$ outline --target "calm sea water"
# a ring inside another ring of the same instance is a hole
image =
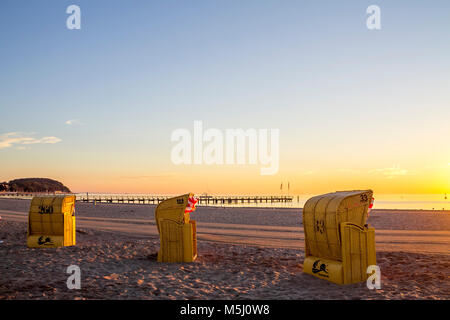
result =
[[[442,194],[374,194],[374,209],[411,209],[434,210],[440,211],[445,210],[450,210],[450,194],[446,195]],[[312,194],[303,194],[301,195],[290,195],[294,197],[293,202],[289,203],[257,203],[217,204],[217,206],[238,207],[254,207],[277,208],[283,207],[286,208],[302,208],[307,200],[316,195]],[[89,193],[89,198],[100,197],[105,198],[105,197],[114,199],[119,198],[158,197],[166,197],[177,196],[175,195],[165,195],[126,193]],[[0,194],[0,198],[18,198],[18,195],[10,195]],[[85,193],[76,193],[77,199],[85,198],[87,194]],[[31,196],[19,196],[19,198],[31,198]],[[200,206],[207,205],[205,204],[201,204]],[[212,206],[211,202],[209,205]]]
[[[450,210],[450,194],[446,195],[442,194],[374,194],[375,201],[374,204],[374,209],[412,209],[435,210]],[[315,194],[303,194],[301,195],[292,195],[294,198],[292,203],[256,203],[258,204],[250,203],[227,204],[224,206],[231,207],[277,207],[302,208],[305,202]],[[141,194],[111,194],[89,193],[89,197],[117,197],[136,197],[155,196],[157,195]],[[77,194],[77,198],[86,197],[86,193],[81,193]],[[158,195],[161,196],[176,196],[174,195]]]

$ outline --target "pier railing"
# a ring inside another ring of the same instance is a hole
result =
[[[294,201],[292,196],[204,196],[196,196],[199,200],[198,204],[203,205],[227,205],[246,204],[269,203],[286,203]],[[150,204],[157,204],[171,197],[167,196],[83,196],[81,197],[77,197],[77,201],[92,203],[127,203]]]
[[[266,204],[277,203],[291,203],[293,200],[293,196],[222,196],[202,195],[196,196],[199,200],[198,205],[228,205],[249,204],[268,203]],[[90,194],[82,195],[77,194],[76,202],[95,203],[125,203],[148,204],[158,204],[164,200],[171,198],[172,196],[133,195],[88,195]],[[34,196],[43,195],[60,195],[63,193],[28,193],[10,192],[8,193],[0,193],[0,198],[30,199]]]

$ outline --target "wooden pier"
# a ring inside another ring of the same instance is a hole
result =
[[[201,195],[195,197],[199,199],[198,205],[205,205],[220,206],[227,205],[240,205],[258,204],[289,203],[293,202],[293,196],[223,196]],[[138,204],[158,204],[164,200],[171,198],[172,196],[133,195],[95,195],[83,194],[85,195],[76,194],[76,202],[95,203],[102,203],[129,204],[133,203]],[[30,199],[34,196],[44,196],[63,195],[63,193],[40,193],[13,192],[9,193],[0,193],[0,198],[19,199]]]
[[[293,201],[293,196],[210,196],[202,195],[197,197],[199,200],[198,204],[203,205],[230,205],[247,204],[270,203],[289,203]],[[97,196],[93,195],[91,196],[85,196],[77,197],[77,201],[89,203],[125,203],[148,204],[158,204],[164,200],[168,199],[171,197],[163,196]]]

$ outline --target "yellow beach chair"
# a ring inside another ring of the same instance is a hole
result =
[[[181,196],[175,197],[161,202],[157,207],[155,211],[155,218],[160,236],[160,248],[157,259],[160,262],[193,262],[197,257],[197,248],[196,221],[190,219],[190,212],[195,211],[195,201],[192,194],[186,194]]]
[[[28,247],[51,247],[72,246],[76,244],[75,218],[74,214],[75,202],[75,196],[55,196],[45,197],[39,196],[32,199],[29,213],[28,222],[27,243]]]
[[[376,265],[375,238],[375,229],[366,225],[368,209],[371,205],[373,190],[342,191],[316,196],[306,202],[303,209],[303,224],[305,236],[305,259],[303,265],[304,272],[337,284],[349,284],[364,281],[368,279],[367,269],[368,265]]]

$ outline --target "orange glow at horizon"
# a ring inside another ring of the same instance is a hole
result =
[[[74,192],[118,193],[169,194],[183,193],[187,190],[195,193],[226,194],[281,194],[280,186],[283,182],[283,194],[288,194],[287,185],[290,184],[290,194],[317,194],[340,190],[363,189],[371,189],[378,193],[389,194],[439,194],[450,193],[450,170],[429,170],[423,173],[405,174],[396,175],[392,170],[383,171],[369,170],[361,172],[351,172],[344,170],[305,171],[300,173],[286,172],[271,176],[260,176],[256,168],[208,168],[203,170],[200,166],[162,173],[132,173],[128,172],[121,174],[116,171],[90,172],[76,172],[58,175],[54,175],[50,177],[62,182]]]

